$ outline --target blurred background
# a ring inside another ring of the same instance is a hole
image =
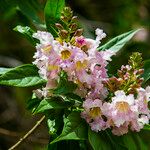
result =
[[[84,28],[85,34],[88,37],[94,38],[94,31],[97,27],[102,28],[107,35],[107,38],[103,40],[102,44],[104,43],[113,37],[133,29],[139,28],[143,29],[128,43],[118,55],[114,57],[111,64],[114,68],[109,72],[114,73],[122,64],[126,64],[129,57],[133,51],[137,51],[141,52],[144,60],[150,59],[150,0],[104,0],[67,0],[66,3],[73,9],[75,14],[78,15],[82,26]],[[29,26],[35,30],[44,30],[44,16],[43,12],[46,0],[0,0],[0,67],[14,67],[23,64],[28,63],[32,63],[35,49],[25,38],[18,33],[12,30],[18,25]],[[31,128],[40,117],[41,116],[32,116],[31,112],[26,110],[26,104],[27,100],[31,97],[32,88],[28,89],[20,88],[9,88],[4,86],[0,86],[0,150],[6,150],[12,145],[25,133]],[[45,145],[48,141],[48,136],[47,129],[45,123],[43,123],[38,130],[23,143],[19,148],[21,150],[43,150],[45,147]],[[143,138],[145,143],[149,145],[149,150],[150,148],[149,140],[150,136],[148,132],[145,132]]]

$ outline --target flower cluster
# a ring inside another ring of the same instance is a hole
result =
[[[33,63],[39,68],[39,73],[41,77],[47,80],[47,84],[43,89],[39,89],[35,91],[38,97],[49,97],[53,95],[52,90],[56,88],[58,84],[59,76],[60,72],[63,71],[67,74],[68,80],[74,82],[77,86],[75,93],[82,97],[84,101],[82,106],[83,110],[81,114],[82,118],[84,118],[91,127],[91,129],[97,132],[108,128],[112,128],[112,132],[116,135],[122,135],[128,132],[129,128],[133,131],[140,131],[143,127],[143,126],[149,122],[149,114],[148,103],[150,99],[150,86],[145,89],[141,88],[142,81],[141,74],[144,72],[141,68],[142,63],[139,53],[135,53],[130,57],[129,65],[125,66],[122,66],[121,70],[118,71],[118,77],[113,77],[109,78],[108,76],[106,67],[111,60],[111,56],[116,54],[110,50],[100,51],[96,50],[100,44],[100,41],[107,35],[100,29],[96,29],[96,38],[95,40],[87,38],[82,35],[83,30],[78,28],[77,23],[77,17],[72,15],[70,8],[66,7],[62,13],[61,20],[65,25],[64,27],[61,23],[56,23],[57,33],[58,37],[54,37],[49,32],[39,31],[32,36],[40,41],[36,46],[37,51],[34,56],[35,60]]]
[[[143,69],[141,69],[143,63],[142,62],[141,55],[138,53],[132,53],[134,54],[130,57],[129,64],[130,65],[123,66],[122,65],[121,70],[118,71],[118,77],[119,78],[115,77],[108,78],[103,82],[108,91],[109,94],[108,94],[106,99],[86,99],[83,104],[84,110],[84,112],[82,112],[82,117],[85,118],[91,127],[91,129],[97,132],[111,127],[113,134],[118,135],[122,135],[128,132],[129,129],[133,131],[137,131],[137,132],[144,127],[144,125],[149,123],[150,116],[150,112],[148,107],[148,103],[150,100],[150,88],[149,86],[145,89],[141,87],[142,82],[144,78],[141,78],[141,74],[143,73]]]

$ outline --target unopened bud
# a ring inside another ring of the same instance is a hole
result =
[[[70,28],[73,32],[74,31],[77,29],[77,25],[78,24],[74,23],[70,25]]]
[[[65,22],[69,21],[68,20],[68,18],[64,16],[61,16],[60,19]]]
[[[62,15],[66,17],[70,20],[72,18],[73,12],[72,12],[70,7],[65,7],[63,10]]]
[[[79,29],[75,32],[74,36],[81,36],[83,32],[83,29]]]
[[[75,22],[79,19],[78,18],[77,16],[73,16],[71,20],[71,22]]]
[[[63,28],[63,27],[60,23],[56,23],[55,26],[58,28],[56,29],[62,30]]]
[[[138,79],[137,83],[138,81],[138,84],[142,84],[144,80],[144,78],[139,78],[141,79]]]
[[[59,34],[62,39],[66,39],[68,36],[68,31],[64,30],[61,30]]]
[[[65,7],[63,11],[65,13],[70,13],[71,12],[71,8],[69,7]]]
[[[138,72],[138,74],[143,74],[144,73],[144,69],[139,69]]]

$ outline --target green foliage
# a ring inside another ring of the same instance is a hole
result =
[[[67,108],[71,106],[71,103],[67,102],[63,102],[62,99],[61,99],[58,97],[50,97],[52,98],[42,100],[39,105],[36,109],[34,113],[34,114],[44,112],[47,110],[56,109],[60,109]]]
[[[65,94],[65,99],[68,101],[81,102],[79,103],[83,102],[83,99],[79,96],[73,93],[67,93],[69,94]]]
[[[47,116],[48,120],[47,118],[47,123],[49,131],[49,133],[53,139],[57,137],[57,135],[59,135],[61,133],[63,125],[63,110],[59,109],[57,111],[57,109],[55,110],[51,110],[48,114],[47,112]]]
[[[120,35],[112,39],[107,43],[98,48],[98,50],[102,51],[105,50],[109,50],[107,49],[117,52],[131,39],[139,30],[138,28],[137,30],[133,30],[126,33]]]
[[[30,19],[31,19],[34,24],[42,24],[42,22],[38,16],[36,9],[34,8],[30,0],[24,0],[26,1],[22,0],[15,0],[17,4],[17,5],[22,13]]]
[[[143,130],[149,130],[150,132],[150,125],[148,124],[144,126]]]
[[[85,121],[81,119],[80,114],[79,112],[71,112],[68,116],[64,118],[64,125],[63,130],[60,136],[59,136],[54,140],[50,143],[52,144],[59,141],[64,140],[86,140],[87,138],[87,126],[85,122],[83,122]]]
[[[30,43],[31,41],[31,45],[32,43],[35,47],[36,44],[36,41],[32,36],[34,32],[30,27],[26,26],[25,27],[20,25],[16,26],[13,30],[18,32],[22,34]]]
[[[0,75],[2,75],[11,70],[13,68],[8,68],[0,67]]]
[[[123,137],[122,138],[124,143],[128,150],[137,150],[137,146],[132,136],[128,133],[129,134],[123,135]]]
[[[35,94],[33,94],[31,100],[30,98],[27,102],[27,108],[29,111],[30,109],[33,114],[34,112],[38,106],[41,101],[40,99],[35,96]]]
[[[105,139],[103,134],[105,133],[97,133],[91,130],[89,126],[88,133],[88,139],[93,149],[94,150],[108,150],[106,149],[111,150],[111,145],[109,140],[107,139],[108,140]]]
[[[60,80],[59,80],[57,88],[54,90],[53,89],[54,94],[57,94],[60,95],[58,94],[62,95],[60,94],[64,95],[70,93],[72,93],[77,87],[77,85],[71,81],[68,81],[67,74],[65,72],[61,72],[60,76]]]
[[[150,60],[146,60],[144,63],[144,75],[143,73],[144,82],[147,82],[150,78]]]
[[[2,75],[0,77],[0,84],[3,85],[19,87],[25,87],[38,86],[44,84],[45,84],[46,81],[39,76],[37,67],[33,65],[29,64],[25,64],[27,65],[23,65],[12,69],[8,71]]]
[[[61,11],[62,11],[65,5],[65,0],[47,0],[47,1],[44,11],[45,15],[45,19],[47,28],[48,31],[54,35],[52,36],[57,36],[57,34],[54,25],[55,27],[55,23],[59,21],[61,15]]]

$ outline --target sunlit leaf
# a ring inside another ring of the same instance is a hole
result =
[[[16,26],[13,30],[19,32],[20,33],[29,41],[34,45],[36,44],[36,42],[34,38],[33,39],[32,35],[34,32],[30,27],[26,26],[25,27],[20,25]]]
[[[57,36],[56,30],[55,30],[54,26],[56,22],[60,19],[62,9],[64,8],[65,4],[65,0],[47,0],[47,2],[44,10],[45,16],[45,23],[46,21],[47,30],[53,34],[53,36]]]
[[[110,40],[110,41],[98,48],[98,50],[102,51],[107,50],[111,50],[117,52],[132,38],[139,30],[138,28],[137,30],[133,30],[126,33],[120,35]]]
[[[0,67],[0,75],[4,74],[12,69],[13,68],[6,68]]]
[[[3,85],[11,86],[22,87],[28,87],[35,86],[39,85],[44,84],[47,82],[39,76],[38,72],[38,68],[36,66],[29,64],[25,64],[27,65],[23,65],[12,69],[4,74],[0,76],[0,84]]]

